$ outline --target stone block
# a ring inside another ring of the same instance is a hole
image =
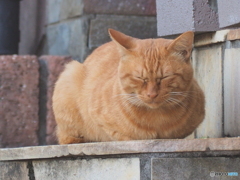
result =
[[[55,134],[55,130],[56,124],[52,108],[52,97],[55,83],[57,80],[60,74],[63,70],[66,64],[71,61],[71,57],[49,56],[42,56],[39,58],[40,64],[40,72],[42,72],[41,77],[42,83],[42,87],[40,87],[40,110],[42,114],[40,116],[41,134],[43,142],[43,144],[57,144],[57,140]],[[44,142],[44,138],[46,138],[46,142]]]
[[[197,48],[193,51],[193,65],[195,72],[195,76],[205,94],[205,99],[206,103],[205,105],[206,113],[205,118],[203,122],[197,129],[196,136],[197,138],[218,137],[222,137],[222,123],[223,115],[222,102],[223,104],[222,96],[223,98],[222,91],[222,45],[215,45],[217,46]]]
[[[19,50],[19,54],[34,54],[38,45],[38,43],[36,43],[37,38],[38,40],[37,33],[37,29],[40,27],[36,28],[38,26],[37,22],[38,18],[37,17],[37,13],[36,9],[38,8],[38,1],[36,0],[22,0],[24,1],[20,1],[20,37]]]
[[[145,17],[127,16],[103,15],[99,15],[96,17],[97,18],[92,20],[90,24],[89,43],[89,47],[91,48],[95,48],[111,40],[110,39],[108,32],[108,28],[111,28],[122,32],[126,34],[134,37],[143,39],[146,38],[152,38],[157,37],[156,17]]]
[[[239,12],[240,6],[240,1],[238,0],[233,0],[229,1],[219,0],[217,4],[218,4],[219,23],[220,28],[224,28],[230,26],[235,26],[240,27],[239,25],[240,21],[240,10]]]
[[[227,36],[227,40],[231,41],[234,40],[239,40],[240,38],[240,28],[236,29],[231,29],[228,34]]]
[[[240,48],[233,48],[229,49],[226,49],[224,55],[224,72],[223,70],[224,78],[224,134],[227,136],[240,136],[240,123],[239,119],[240,115],[240,96],[239,98],[240,90],[240,86],[239,82],[240,78],[240,63],[239,59],[240,55]]]
[[[62,0],[48,0],[47,3],[47,23],[49,24],[58,22],[60,20],[60,16],[61,4]]]
[[[156,4],[155,0],[147,0],[149,1],[141,0],[130,0],[132,1],[124,0],[84,0],[84,10],[86,13],[95,14],[109,14],[128,15],[156,15]]]
[[[216,157],[212,158],[157,158],[152,158],[152,180],[160,180],[158,179],[170,180],[175,179],[180,180],[193,179],[191,180],[199,179],[210,180],[214,178],[219,179],[239,179],[238,174],[240,170],[239,164],[240,162],[240,158],[229,158],[221,157],[215,158]],[[236,177],[231,177],[229,173],[235,173]]]
[[[48,16],[47,20],[48,24],[56,23],[57,22],[71,18],[82,15],[83,13],[83,9],[84,5],[83,0],[48,0],[47,3],[47,12]]]
[[[230,32],[230,30],[220,30],[220,31],[209,33],[205,33],[196,35],[195,38],[194,47],[197,47],[209,45],[213,45],[213,44],[225,42]]]
[[[204,32],[215,31],[219,28],[218,21],[218,15],[216,11],[217,5],[213,3],[209,3],[213,1],[203,0],[180,0],[182,1],[176,0],[157,0],[157,10],[158,36],[167,36],[180,34],[186,31]]]
[[[0,121],[0,147],[14,147],[25,146],[38,145],[38,139],[37,135],[38,127],[38,103],[39,91],[38,87],[39,79],[39,65],[36,56],[18,56],[14,55],[12,56],[0,56],[0,112],[1,116]]]
[[[0,161],[24,160],[39,159],[53,159],[57,157],[61,159],[66,158],[91,158],[99,156],[106,157],[117,157],[127,155],[131,155],[135,157],[140,154],[154,154],[158,153],[164,155],[170,154],[169,155],[178,154],[182,157],[182,154],[188,154],[190,151],[192,155],[207,154],[211,154],[215,156],[220,154],[224,154],[239,155],[240,147],[240,138],[210,138],[206,139],[175,139],[149,140],[127,141],[106,142],[90,143],[86,143],[63,145],[41,146],[18,148],[0,149]]]
[[[17,162],[11,161],[13,162],[0,162],[0,179],[3,180],[28,180],[29,178],[28,173],[27,162]]]
[[[71,18],[82,15],[83,14],[83,10],[84,4],[83,0],[62,0],[61,3],[60,15],[60,19],[62,20],[66,19]]]
[[[47,35],[48,51],[49,55],[62,55],[66,56],[70,55],[75,59],[81,61],[83,61],[86,56],[88,51],[87,51],[88,27],[89,16],[85,16],[85,17],[80,18],[62,22],[57,24],[51,25],[47,27]]]
[[[78,159],[76,160],[57,160],[47,161],[49,160],[43,161],[33,161],[33,165],[36,179],[52,180],[53,179],[66,179],[77,180],[81,179],[82,180],[125,180],[123,179],[130,180],[140,180],[140,162],[138,158],[127,158],[123,159],[119,158],[117,159],[100,159],[82,160]]]

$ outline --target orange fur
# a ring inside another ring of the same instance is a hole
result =
[[[96,49],[86,60],[83,64],[73,61],[68,64],[56,84],[53,97],[53,108],[57,125],[57,135],[60,144],[79,143],[85,142],[106,141],[129,140],[165,138],[183,138],[191,134],[202,121],[205,113],[204,106],[204,95],[193,76],[193,71],[190,60],[193,40],[193,32],[186,32],[174,40],[160,39],[148,39],[142,40],[131,37],[114,30],[110,29],[109,33],[113,41],[105,44]]]

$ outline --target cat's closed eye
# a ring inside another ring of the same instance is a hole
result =
[[[136,78],[139,80],[144,81],[142,82],[146,83],[150,80],[148,78],[144,78],[144,77],[137,76]]]

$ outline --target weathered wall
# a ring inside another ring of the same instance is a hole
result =
[[[7,149],[0,149],[0,179],[7,180],[7,179],[20,180],[38,180],[42,179],[47,180],[58,180],[62,179],[75,180],[148,180],[170,180],[175,179],[179,180],[194,179],[202,179],[206,180],[217,179],[239,179],[240,173],[240,138],[221,138],[217,139],[168,140],[154,140],[115,142],[89,143],[69,145],[45,146]]]
[[[240,68],[238,60],[240,48],[240,29],[236,30],[225,30],[196,36],[195,41],[195,47],[193,53],[193,63],[195,71],[195,75],[205,93],[206,99],[206,117],[202,124],[200,125],[195,134],[197,138],[210,137],[222,137],[229,136],[231,137],[240,135],[239,113],[240,105],[240,100],[238,94],[240,93],[239,82],[239,68]]]
[[[45,54],[56,55],[70,55],[75,59],[83,62],[85,58],[92,50],[106,42],[111,41],[107,32],[108,28],[113,28],[129,35],[139,38],[152,38],[157,37],[156,17],[156,9],[155,0],[146,1],[140,0],[126,1],[128,0],[113,0],[115,1],[103,0],[47,0],[47,15],[48,13],[46,35],[47,39],[45,45]]]
[[[46,13],[45,8],[45,0],[21,0],[20,3],[20,37],[19,50],[19,54],[23,55],[28,54],[38,54],[41,49],[41,44],[44,38],[45,30],[45,22],[46,16],[45,18]]]
[[[56,144],[57,142],[55,135],[55,122],[52,110],[51,101],[54,85],[65,64],[71,60],[71,57],[48,56],[43,56],[39,58],[35,56],[20,56],[15,55],[11,56],[0,56],[0,131],[0,148],[13,147],[31,146],[49,144]]]
[[[219,30],[223,28],[230,27],[235,28],[240,26],[240,14],[239,10],[240,6],[240,0],[231,0],[227,1],[221,0],[180,0],[182,1],[176,0],[156,0],[157,8],[157,18],[158,36],[171,36],[180,34],[186,31],[192,31],[200,33],[207,32],[211,32]]]

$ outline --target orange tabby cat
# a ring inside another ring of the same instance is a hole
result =
[[[186,32],[174,40],[160,39],[137,39],[123,34],[115,30],[109,29],[109,33],[113,41],[105,44],[96,49],[86,60],[83,64],[73,61],[69,63],[57,82],[53,97],[53,108],[57,124],[57,135],[60,144],[78,143],[100,141],[136,140],[145,139],[168,138],[183,138],[191,134],[203,120],[205,112],[204,107],[204,95],[193,76],[193,71],[190,60],[194,35],[193,32]]]

